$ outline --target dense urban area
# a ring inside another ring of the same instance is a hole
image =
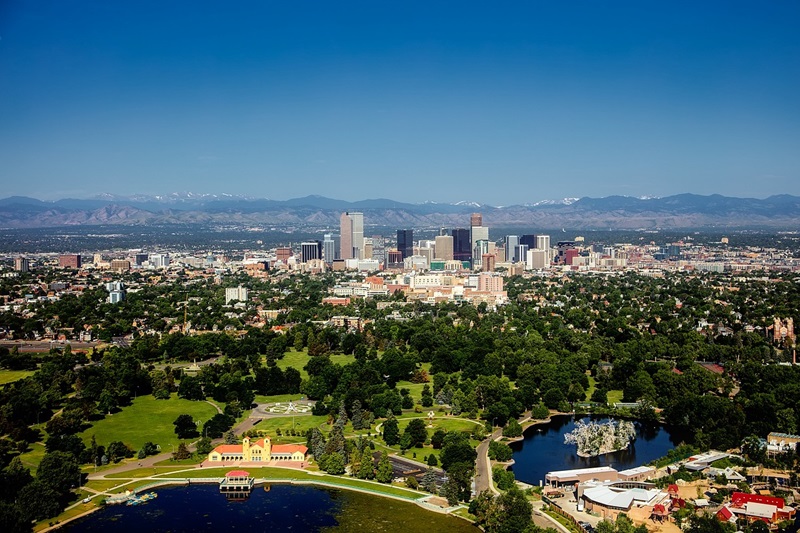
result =
[[[800,281],[797,235],[748,233],[663,235],[656,231],[584,235],[562,230],[514,235],[487,228],[477,212],[460,228],[385,231],[366,238],[363,213],[345,212],[338,227],[317,235],[306,228],[299,243],[286,231],[248,241],[230,238],[178,245],[179,237],[148,237],[147,248],[107,232],[96,249],[87,235],[36,244],[42,234],[18,231],[0,269],[0,530],[42,531],[105,505],[138,497],[156,484],[216,480],[222,490],[237,483],[230,466],[245,468],[261,481],[298,479],[376,493],[470,520],[488,532],[630,533],[652,531],[706,533],[795,531],[800,465],[800,368],[796,363],[794,322],[799,319]],[[622,471],[607,466],[549,471],[545,480],[523,480],[513,461],[524,435],[564,415],[580,421],[571,438],[585,457],[635,446],[635,432],[665,426],[682,438],[663,458]],[[579,417],[590,414],[611,424],[582,424]]]

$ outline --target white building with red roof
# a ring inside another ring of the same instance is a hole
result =
[[[252,442],[249,437],[244,437],[242,444],[225,444],[217,446],[208,456],[208,462],[213,463],[248,462],[293,461],[299,462],[306,461],[308,450],[306,446],[297,444],[279,445],[272,445],[270,437],[264,437]]]
[[[790,521],[794,519],[795,509],[786,505],[784,498],[736,492],[731,496],[731,502],[716,513],[717,518],[723,521],[735,522],[740,519],[750,522],[760,520],[772,525],[785,521]]]

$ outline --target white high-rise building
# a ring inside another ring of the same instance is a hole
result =
[[[150,254],[149,261],[152,266],[156,268],[164,268],[170,265],[170,258],[169,254]]]
[[[236,300],[242,302],[247,302],[249,295],[248,289],[241,286],[233,288],[226,288],[226,305],[230,304],[230,302]]]
[[[550,250],[550,235],[536,235],[536,249],[541,250]]]
[[[527,250],[526,267],[527,269],[540,270],[548,268],[550,263],[549,250],[534,249],[534,250]]]

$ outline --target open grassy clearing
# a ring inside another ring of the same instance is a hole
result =
[[[623,390],[609,390],[607,396],[609,404],[617,403],[622,401],[623,395]]]
[[[180,441],[174,431],[173,423],[180,414],[189,414],[194,420],[203,423],[218,413],[214,407],[205,402],[180,399],[174,393],[169,400],[158,400],[150,395],[137,397],[131,405],[94,423],[94,425],[78,435],[88,444],[94,434],[98,443],[106,446],[113,441],[122,441],[136,451],[149,441],[161,446],[162,451],[170,451],[172,445],[176,447]]]
[[[304,368],[309,361],[310,357],[305,349],[300,352],[291,349],[286,352],[282,358],[277,361],[277,366],[282,370],[291,367],[297,369],[300,373],[303,379],[307,379],[308,375]],[[355,357],[351,355],[334,354],[329,357],[334,364],[345,365],[355,361]]]
[[[272,418],[263,420],[254,427],[255,430],[262,431],[272,439],[275,443],[284,443],[299,442],[296,440],[287,440],[293,437],[286,437],[287,432],[293,428],[297,434],[298,430],[304,436],[306,431],[323,425],[327,425],[328,416],[321,416],[307,415],[293,417],[289,416]],[[283,438],[277,436],[277,429],[280,429]],[[321,428],[327,434],[328,428]],[[302,437],[301,441],[305,442],[305,437]]]
[[[596,389],[596,380],[592,376],[588,376],[589,386],[586,392],[586,395],[585,400],[588,401],[590,400],[593,394]]]
[[[290,401],[297,401],[303,394],[297,393],[295,394],[288,394],[267,396],[263,395],[256,395],[254,401],[259,404],[272,403],[287,403]]]
[[[31,450],[20,455],[20,459],[25,467],[30,468],[32,472],[35,472],[45,453],[45,446],[40,443],[34,443],[30,445]]]
[[[0,385],[4,385],[24,378],[33,375],[35,371],[11,370],[0,370]]]
[[[412,383],[408,381],[399,381],[396,386],[399,393],[399,390],[404,388],[410,390],[410,395],[413,399],[415,403],[420,403],[422,390],[425,384],[423,383]],[[429,384],[431,391],[433,390],[432,385],[433,384]]]
[[[123,480],[114,480],[111,479],[107,480],[91,480],[87,482],[84,486],[99,492],[106,492],[112,489],[120,490],[124,490],[124,487],[120,488],[118,487],[128,485],[130,482]]]

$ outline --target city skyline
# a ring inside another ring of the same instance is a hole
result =
[[[780,193],[799,194],[800,75],[794,65],[800,49],[799,4],[726,2],[643,4],[638,2],[554,4],[539,2],[488,7],[481,3],[388,5],[354,2],[310,9],[273,3],[244,3],[218,10],[209,2],[158,4],[147,1],[130,5],[84,2],[78,10],[62,4],[5,4],[0,13],[0,175],[6,194],[49,199],[92,196],[104,192],[125,195],[187,191],[285,199],[314,194],[335,198],[383,197],[411,203],[469,200],[497,206],[568,197],[659,196],[687,193],[761,198]]]

